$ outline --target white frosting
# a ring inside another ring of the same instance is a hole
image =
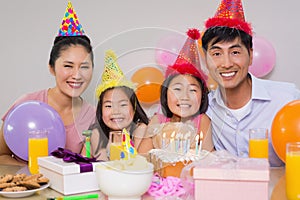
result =
[[[174,152],[169,151],[161,149],[153,149],[149,151],[150,162],[155,161],[160,161],[166,163],[174,163],[181,162],[185,164],[189,163],[191,161],[196,161],[200,160],[206,156],[209,152],[204,150],[200,151],[199,152],[197,156],[194,149],[191,149],[185,154]]]

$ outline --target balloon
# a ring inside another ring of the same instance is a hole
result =
[[[209,73],[208,77],[207,84],[208,89],[211,90],[215,90],[217,88],[218,84],[210,75]]]
[[[161,71],[161,70],[158,69],[154,67],[145,67],[136,71],[131,78],[132,82],[137,83],[137,87],[136,94],[139,100],[140,101],[144,103],[152,103],[156,101],[160,98],[160,88],[162,83],[164,79],[164,77]]]
[[[179,35],[170,35],[160,39],[160,40],[158,43],[155,53],[156,62],[160,65],[166,67],[170,65],[174,64],[175,61],[184,43],[184,38],[183,36],[178,34]]]
[[[271,136],[273,147],[276,153],[283,162],[285,162],[286,148],[286,144],[289,142],[300,142],[300,100],[295,100],[288,103],[278,111],[272,123],[272,127]]]
[[[18,105],[11,110],[8,114],[4,122],[4,138],[8,146],[13,153],[20,158],[26,161],[28,160],[28,144],[29,132],[35,130],[48,130],[48,152],[50,153],[59,147],[64,147],[66,143],[66,135],[64,125],[59,115],[52,107],[45,103],[37,101],[28,101]]]
[[[252,64],[249,69],[249,70],[254,76],[258,77],[262,77],[270,73],[274,67],[275,66],[276,58],[276,54],[275,50],[270,42],[263,38],[262,37],[254,36],[253,39],[253,59]]]

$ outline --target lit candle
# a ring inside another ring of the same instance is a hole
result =
[[[200,142],[199,149],[201,152],[202,148],[203,134],[203,133],[201,130],[200,135]]]
[[[173,131],[171,135],[170,142],[170,151],[173,152],[175,151],[175,142],[174,144],[175,131]]]
[[[197,133],[197,136],[195,138],[195,150],[196,152],[195,151],[196,155],[198,155],[199,147],[199,136]]]
[[[180,146],[180,139],[181,135],[180,137],[181,133],[177,133],[179,134],[176,134],[175,139],[175,152],[179,152]]]
[[[190,149],[190,139],[191,133],[189,132],[185,134],[184,138],[185,142],[184,153],[186,154]]]
[[[181,133],[180,136],[180,142],[179,151],[182,153],[186,152],[184,150],[184,134]]]
[[[166,134],[164,131],[162,138],[162,149],[165,149],[166,148],[165,144],[166,146]]]

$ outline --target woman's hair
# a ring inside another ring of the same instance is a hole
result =
[[[110,129],[104,122],[102,116],[103,97],[107,91],[112,90],[116,88],[119,88],[124,91],[124,92],[130,101],[131,104],[134,110],[134,115],[133,120],[130,125],[130,129],[129,131],[131,136],[136,127],[136,124],[141,123],[148,125],[149,121],[149,120],[146,114],[141,106],[135,93],[134,90],[128,87],[124,86],[120,86],[116,87],[110,88],[101,93],[98,103],[97,107],[96,114],[97,119],[100,126],[100,130],[98,131],[103,132],[107,139],[109,136]]]
[[[167,117],[170,118],[174,115],[173,114],[169,108],[168,104],[167,93],[170,83],[176,76],[181,75],[179,74],[174,74],[176,75],[171,75],[166,78],[161,86],[161,92],[160,101],[162,109],[163,114]],[[205,81],[199,78],[192,75],[189,75],[195,78],[199,83],[202,92],[201,103],[201,104],[198,111],[192,116],[190,117],[193,117],[206,112],[208,107],[208,89],[205,83]]]
[[[79,45],[83,46],[90,55],[91,57],[92,62],[92,66],[94,66],[94,57],[92,47],[90,41],[90,40],[87,36],[83,35],[81,36],[57,36],[55,39],[51,50],[49,62],[49,65],[53,68],[55,67],[55,63],[57,59],[61,56],[61,52],[69,48],[70,46],[75,45]]]
[[[215,26],[217,27],[212,27],[210,28],[205,31],[203,36],[202,37],[202,48],[206,51],[207,51],[208,45],[209,42],[213,41],[212,45],[213,44],[215,44],[219,42],[229,42],[235,40],[236,38],[240,38],[242,43],[244,44],[248,51],[249,54],[250,52],[250,48],[251,50],[253,45],[252,40],[252,36],[248,34],[241,30],[224,26]]]

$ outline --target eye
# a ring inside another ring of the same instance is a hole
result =
[[[85,66],[81,66],[82,69],[89,69],[91,67],[86,65]]]
[[[104,105],[105,108],[111,108],[112,106],[108,104]]]
[[[182,90],[180,89],[182,88],[176,87],[174,88],[173,89],[173,90],[178,91]]]
[[[70,65],[64,65],[65,68],[72,68],[72,66]]]
[[[122,103],[121,106],[124,107],[128,106],[128,104],[126,103]]]
[[[239,53],[241,52],[236,50],[231,53],[235,55],[241,54]]]

